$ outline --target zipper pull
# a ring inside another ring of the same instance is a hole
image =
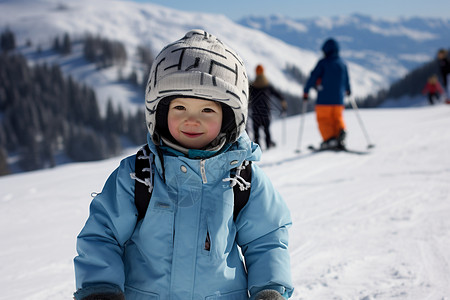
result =
[[[200,161],[200,170],[202,178],[203,183],[206,184],[207,182],[205,166],[206,161],[204,159]]]

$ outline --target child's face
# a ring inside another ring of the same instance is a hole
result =
[[[168,117],[168,126],[171,134],[175,140],[183,146],[189,149],[200,149],[207,145],[217,137],[220,132],[222,123],[222,108],[220,104],[214,101],[203,100],[194,98],[176,98],[170,102]]]

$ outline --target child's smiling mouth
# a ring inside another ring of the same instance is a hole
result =
[[[190,138],[194,138],[202,135],[203,133],[187,132],[182,131],[182,133],[186,136]]]

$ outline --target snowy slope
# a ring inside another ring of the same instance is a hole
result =
[[[250,78],[254,79],[254,69],[258,63],[264,64],[267,74],[277,88],[292,94],[301,95],[302,86],[284,72],[287,64],[296,66],[306,74],[310,72],[320,57],[320,53],[295,47],[259,31],[235,23],[222,15],[186,12],[175,10],[152,4],[113,0],[72,0],[68,1],[50,0],[8,0],[0,2],[0,28],[8,27],[17,35],[17,39],[22,51],[36,61],[47,61],[61,65],[63,70],[95,88],[102,104],[110,97],[115,101],[121,103],[141,104],[137,95],[130,92],[129,87],[117,84],[116,79],[118,71],[114,69],[98,72],[81,59],[81,47],[75,47],[73,55],[63,58],[48,53],[40,56],[33,54],[39,45],[44,49],[50,47],[55,36],[61,36],[65,33],[69,33],[73,40],[88,33],[123,42],[126,46],[128,55],[131,59],[123,72],[131,71],[137,46],[142,45],[150,47],[156,55],[167,43],[180,39],[189,29],[202,28],[217,36],[237,51],[243,57]],[[352,62],[349,66],[353,95],[362,97],[375,92],[388,84],[387,78]],[[28,41],[32,41],[32,49],[23,46]]]
[[[450,292],[450,154],[450,104],[431,107],[423,105],[413,108],[359,110],[372,140],[376,145],[371,154],[362,156],[343,153],[329,153],[309,154],[305,146],[320,143],[314,113],[305,114],[305,127],[300,154],[295,154],[300,120],[298,116],[274,122],[272,132],[279,147],[263,152],[263,159],[259,164],[270,177],[289,205],[294,223],[290,233],[291,262],[295,289],[294,299],[413,299],[448,299]],[[75,238],[87,218],[91,192],[100,191],[107,177],[119,163],[121,156],[106,161],[65,165],[54,169],[0,177],[0,282],[2,300],[52,300],[69,299],[74,289],[74,280],[72,260],[75,255]],[[349,148],[364,149],[367,144],[353,111],[347,110],[345,116],[349,131]],[[131,148],[124,156],[136,150]]]

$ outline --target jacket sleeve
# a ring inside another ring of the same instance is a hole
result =
[[[257,165],[252,164],[251,194],[247,205],[243,208],[236,221],[237,231],[237,241],[242,250],[247,268],[248,272],[248,289],[252,295],[266,288],[276,289],[282,294],[286,292],[290,297],[293,291],[290,268],[290,258],[288,248],[288,228],[292,223],[289,210],[286,204],[279,193],[275,190],[269,179]]]
[[[277,91],[273,86],[274,85],[269,85],[269,89],[271,94],[276,97],[279,101],[282,101],[283,99],[283,97],[280,92]]]
[[[109,176],[101,193],[94,198],[90,206],[90,214],[84,227],[77,238],[77,249],[78,255],[74,260],[76,283],[78,294],[84,294],[83,288],[96,293],[108,292],[105,286],[110,288],[119,287],[123,292],[124,288],[124,267],[122,257],[125,244],[129,239],[134,230],[137,219],[137,211],[134,201],[134,180],[129,176],[134,169],[134,159],[131,157],[122,161],[119,167]]]
[[[315,87],[317,80],[323,76],[323,60],[320,60],[317,64],[315,68],[313,69],[307,82],[305,85],[304,89],[304,93],[309,93],[310,88]]]

